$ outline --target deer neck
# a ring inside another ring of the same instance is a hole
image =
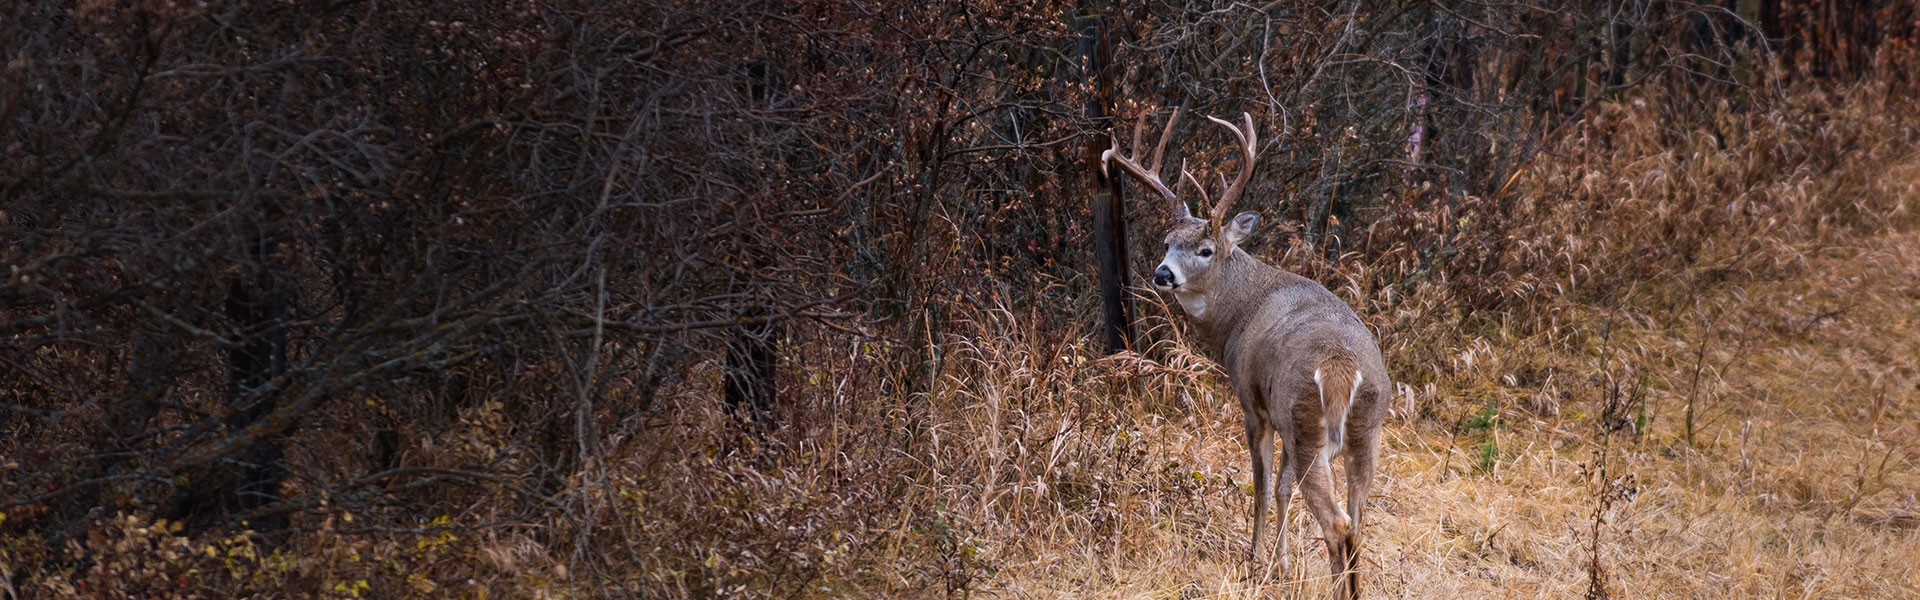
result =
[[[1271,278],[1271,272],[1277,270],[1235,247],[1226,261],[1219,264],[1208,292],[1204,294],[1175,294],[1184,311],[1197,326],[1207,347],[1218,355],[1223,350],[1227,340],[1247,317],[1256,312],[1272,286],[1266,284]]]

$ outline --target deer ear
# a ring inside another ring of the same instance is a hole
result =
[[[1228,224],[1223,228],[1224,237],[1229,247],[1237,246],[1243,240],[1250,236],[1255,228],[1259,225],[1261,218],[1257,212],[1248,211],[1239,214],[1232,218]]]

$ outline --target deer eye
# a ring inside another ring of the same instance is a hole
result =
[[[1213,250],[1210,248],[1202,248],[1198,254],[1203,258],[1207,257],[1211,257],[1213,254]]]

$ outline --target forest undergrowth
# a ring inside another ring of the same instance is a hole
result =
[[[1717,110],[1718,131],[1675,132],[1659,123],[1658,97],[1605,105],[1517,178],[1505,251],[1489,255],[1503,275],[1501,309],[1461,319],[1447,283],[1416,278],[1407,264],[1303,263],[1297,240],[1267,240],[1257,253],[1331,282],[1378,330],[1401,393],[1383,435],[1382,470],[1366,533],[1364,586],[1380,596],[1895,597],[1920,593],[1920,470],[1920,236],[1912,227],[1920,197],[1919,114],[1870,85],[1835,93],[1802,92],[1770,111]],[[979,306],[937,344],[941,378],[931,393],[881,402],[867,396],[901,375],[883,343],[794,347],[782,375],[814,402],[785,408],[785,427],[751,436],[701,384],[675,390],[668,421],[625,420],[541,513],[519,527],[462,531],[496,500],[482,496],[420,531],[391,531],[385,541],[329,535],[354,528],[350,512],[307,524],[288,546],[268,552],[243,536],[209,540],[170,536],[177,525],[126,514],[69,549],[86,567],[22,580],[24,598],[162,593],[192,577],[204,597],[294,588],[347,598],[379,586],[419,596],[553,597],[742,595],[772,597],[974,593],[994,597],[1322,597],[1328,588],[1307,511],[1291,511],[1291,571],[1252,576],[1244,562],[1250,487],[1238,408],[1216,366],[1193,352],[1174,308],[1143,294],[1152,348],[1105,357],[1081,333],[1044,327],[1034,311],[1004,304]],[[425,461],[516,460],[497,405],[479,405]],[[14,537],[7,558],[31,564],[45,548]],[[584,547],[570,542],[586,527],[624,547]],[[605,570],[583,578],[568,563]],[[628,560],[579,560],[616,553]]]
[[[1869,86],[1836,93],[1804,92],[1770,111],[1739,114],[1721,104],[1712,131],[1675,132],[1661,120],[1657,95],[1606,105],[1517,179],[1505,250],[1491,254],[1502,308],[1462,319],[1448,283],[1413,279],[1408,264],[1303,263],[1298,246],[1271,239],[1258,254],[1327,281],[1378,328],[1401,395],[1384,434],[1383,467],[1366,536],[1366,588],[1388,597],[1899,597],[1920,592],[1920,502],[1920,378],[1920,239],[1912,229],[1920,188],[1916,122],[1898,101]],[[1238,407],[1221,373],[1183,338],[1176,308],[1144,295],[1155,344],[1144,352],[1101,357],[1086,339],[1034,325],[1043,319],[1006,304],[981,307],[940,344],[941,385],[878,414],[855,402],[814,406],[774,443],[735,445],[721,407],[690,394],[687,414],[706,415],[654,450],[670,458],[643,487],[666,517],[648,537],[661,549],[642,565],[657,583],[690,594],[724,590],[806,594],[969,590],[996,597],[1323,597],[1328,591],[1316,528],[1303,510],[1292,511],[1290,572],[1251,575],[1244,561],[1251,487]],[[809,349],[837,366],[804,374],[824,397],[841,399],[885,348]]]

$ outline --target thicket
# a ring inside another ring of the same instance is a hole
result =
[[[1418,389],[1458,352],[1447,332],[1554,322],[1566,301],[1616,302],[1659,280],[1652,305],[1681,305],[1690,286],[1790,266],[1775,247],[1890,226],[1913,210],[1806,187],[1808,175],[1878,165],[1913,150],[1916,10],[1912,2],[1787,2],[1386,3],[1064,5],[1044,2],[169,2],[12,2],[0,15],[0,587],[26,597],[451,596],[953,593],[975,588],[1028,539],[1116,534],[1132,516],[1114,498],[1160,497],[1183,520],[1216,519],[1237,490],[1226,477],[1155,458],[1112,414],[1193,412],[1207,373],[1148,295],[1140,298],[1145,351],[1101,357],[1087,209],[1100,183],[1086,151],[1107,141],[1075,19],[1096,15],[1114,38],[1112,108],[1124,124],[1145,113],[1252,114],[1263,136],[1258,172],[1241,205],[1276,222],[1252,249],[1341,291],[1383,335],[1397,380]],[[1233,163],[1221,134],[1186,119],[1173,152],[1205,178]],[[1155,261],[1159,203],[1129,202],[1132,266]],[[1573,344],[1593,328],[1550,324]]]

